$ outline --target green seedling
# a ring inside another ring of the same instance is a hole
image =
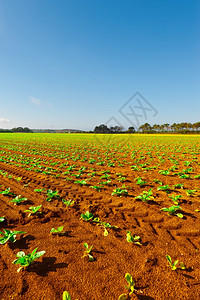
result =
[[[177,269],[177,265],[179,261],[180,260],[176,260],[176,261],[172,263],[172,260],[170,256],[168,255],[166,255],[166,258],[169,263],[170,266],[172,270],[176,270]]]
[[[110,179],[108,178],[112,176],[110,175],[109,175],[106,173],[99,178],[101,179]]]
[[[183,164],[186,166],[189,166],[191,163],[192,162],[186,161],[185,160]]]
[[[42,212],[38,210],[43,206],[41,205],[38,206],[34,206],[36,207],[32,206],[28,208],[30,209],[23,211],[25,212],[29,212],[28,217],[32,216],[31,215],[31,214],[42,213]]]
[[[182,270],[186,270],[186,267],[183,262],[180,262],[180,267]]]
[[[56,230],[56,228],[52,228],[50,231],[51,234],[58,234],[62,233],[64,227],[62,226],[58,227]]]
[[[127,238],[126,236],[127,242],[133,243],[139,245],[141,245],[140,241],[139,243],[140,237],[141,236],[136,236],[136,235],[133,237],[130,231],[127,231]]]
[[[84,252],[84,256],[83,254],[82,258],[87,257],[89,258],[89,261],[94,261],[94,258],[90,253],[93,247],[93,244],[90,248],[87,243],[84,243],[83,246],[84,246],[86,250]]]
[[[128,191],[125,189],[117,188],[115,189],[114,189],[112,194],[110,195],[115,195],[119,196],[128,195]]]
[[[130,299],[129,297],[135,290],[136,292],[135,287],[135,283],[133,281],[132,276],[128,273],[126,273],[125,276],[125,278],[128,284],[129,285],[124,287],[128,290],[128,294],[121,294],[118,298],[118,300],[126,300]]]
[[[183,218],[183,215],[180,213],[176,213],[177,210],[179,210],[183,209],[179,206],[174,206],[176,205],[172,206],[168,208],[164,207],[166,208],[159,209],[166,212],[168,212],[168,215],[175,215],[180,218]]]
[[[137,184],[141,186],[145,185],[147,182],[140,177],[139,177],[134,180],[137,180],[136,183]]]
[[[149,191],[144,191],[138,196],[134,198],[137,199],[147,203],[149,201],[155,198],[151,195],[154,193],[152,193],[152,189],[149,189]]]
[[[187,179],[191,178],[191,175],[186,174],[182,174],[178,177],[181,178]]]
[[[131,295],[135,290],[135,284],[133,280],[131,275],[128,273],[126,273],[125,276],[125,278],[128,284],[129,285],[124,287],[129,291],[129,295]]]
[[[102,189],[104,185],[109,185],[111,182],[111,180],[107,180],[107,181],[100,182],[100,184],[102,185]]]
[[[71,300],[71,298],[70,294],[66,291],[63,292],[63,296],[62,300]]]
[[[177,184],[172,186],[175,188],[179,188],[178,189],[180,188],[183,189],[184,185],[185,184]]]
[[[42,192],[46,189],[34,189],[34,192]]]
[[[195,194],[196,190],[195,189],[193,190],[187,190],[186,193],[188,196],[191,196]]]
[[[13,264],[19,264],[22,266],[18,268],[17,272],[20,272],[21,269],[27,267],[36,259],[42,256],[43,254],[44,256],[45,251],[36,252],[38,248],[35,248],[32,252],[31,254],[24,255],[26,254],[22,251],[18,252],[16,255],[17,259],[13,261]]]
[[[0,222],[3,222],[5,219],[5,217],[0,217]]]
[[[79,218],[85,220],[83,221],[88,221],[92,220],[94,216],[93,215],[93,214],[88,211],[86,211],[85,214],[81,214],[81,218]]]
[[[134,171],[140,171],[140,167],[139,169],[136,165],[132,165],[134,166],[131,166],[131,169]]]
[[[0,194],[5,195],[9,195],[10,197],[10,195],[15,197],[16,195],[14,193],[10,192],[10,187],[5,190],[0,192]]]
[[[154,182],[159,184],[162,185],[163,184],[160,180],[156,179],[153,179]]]
[[[122,182],[126,181],[126,177],[124,177],[120,176],[117,180],[120,182]]]
[[[200,179],[200,175],[195,175],[194,178],[196,179]]]
[[[96,189],[99,193],[103,187],[102,186],[98,186],[94,185],[95,186],[90,186],[90,188]]]
[[[27,198],[22,198],[21,195],[16,196],[14,199],[13,198],[10,202],[14,203],[14,205],[19,204],[22,202],[27,201]]]
[[[84,180],[78,180],[73,182],[81,185],[81,186],[84,185],[88,185],[88,183]]]
[[[13,232],[9,230],[5,229],[4,228],[4,233],[2,232],[0,232],[1,236],[2,235],[4,236],[0,237],[0,244],[4,244],[8,241],[12,242],[13,244],[16,240],[16,235],[18,234],[22,234],[27,232],[21,231],[13,231]]]
[[[18,177],[16,178],[15,178],[17,182],[21,181],[22,177]]]
[[[116,226],[112,226],[111,224],[104,222],[100,221],[100,219],[99,218],[95,218],[94,217],[93,222],[99,223],[97,225],[101,226],[102,228],[103,226],[104,232],[104,236],[108,236],[109,233],[107,229],[105,228],[119,228]]]
[[[62,199],[63,203],[67,206],[69,207],[70,206],[74,204],[74,201],[70,199],[71,200],[68,200]]]
[[[47,190],[47,196],[46,200],[49,201],[50,201],[54,198],[60,198],[59,194],[58,196],[58,191]]]
[[[166,191],[164,192],[168,193],[170,192],[170,188],[169,185],[161,185],[163,186],[159,186],[157,189],[158,191],[162,190],[160,191]]]
[[[159,173],[163,175],[169,175],[170,173],[170,171],[168,170],[161,170],[157,173]]]
[[[178,265],[179,260],[177,260],[173,263],[172,264],[172,260],[170,256],[168,255],[166,255],[166,258],[169,263],[170,266],[172,270],[176,270],[178,268],[177,264]],[[184,269],[185,271],[186,267],[183,262],[180,262],[180,267],[183,271]]]
[[[175,205],[178,205],[179,203],[179,201],[178,201],[181,197],[182,199],[182,195],[170,195],[172,196],[168,196],[171,198]]]

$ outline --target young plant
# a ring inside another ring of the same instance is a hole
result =
[[[117,226],[113,226],[109,223],[103,222],[99,220],[101,219],[97,218],[94,218],[93,221],[94,222],[98,223],[96,224],[100,226],[104,229],[104,236],[108,236],[109,232],[108,232],[107,228],[118,228]]]
[[[163,184],[160,180],[156,179],[153,179],[154,182],[159,184],[162,185]]]
[[[2,235],[4,236],[0,237],[0,244],[4,244],[8,241],[12,242],[13,244],[16,240],[16,235],[18,234],[22,234],[27,232],[21,231],[13,231],[13,232],[9,230],[5,229],[4,228],[4,233],[2,232],[0,232],[1,236]]]
[[[184,188],[184,184],[175,184],[177,185],[173,185],[173,187],[179,189],[179,188],[183,189]]]
[[[21,195],[19,195],[17,196],[10,201],[10,202],[14,203],[15,206],[17,203],[17,205],[24,201],[27,201],[27,198],[22,198]]]
[[[94,216],[93,215],[93,214],[88,211],[86,211],[85,214],[81,214],[81,218],[79,218],[85,220],[83,221],[88,221],[92,220]]]
[[[81,186],[85,185],[89,185],[88,184],[85,180],[78,180],[73,182],[81,185]]]
[[[60,198],[59,194],[58,196],[58,191],[53,191],[49,189],[48,191],[47,189],[47,196],[46,200],[49,201],[50,201],[54,198]]]
[[[137,184],[141,186],[145,185],[147,182],[140,177],[139,177],[134,180],[137,180],[136,183]]]
[[[163,175],[169,175],[170,173],[170,171],[168,170],[161,170],[157,173],[159,173]]]
[[[16,254],[17,260],[16,258],[13,262],[13,264],[19,264],[22,266],[18,268],[17,272],[20,272],[21,269],[27,267],[36,259],[42,256],[43,254],[44,256],[45,251],[36,252],[38,248],[35,248],[32,252],[31,254],[24,255],[26,254],[22,251],[21,251]]]
[[[63,292],[63,296],[62,300],[71,300],[71,298],[70,294],[66,291]]]
[[[18,182],[21,181],[22,177],[18,177],[14,179]]]
[[[138,196],[134,198],[137,199],[147,203],[149,201],[155,198],[151,195],[154,193],[152,193],[152,189],[149,189],[149,191],[144,191]]]
[[[121,294],[118,299],[119,300],[126,300],[130,299],[129,297],[135,290],[136,292],[135,288],[135,284],[133,280],[131,275],[128,273],[126,273],[125,276],[125,278],[128,284],[129,285],[124,287],[128,290],[128,295],[126,294]]]
[[[200,175],[195,175],[194,178],[196,179],[200,179]]]
[[[172,260],[170,256],[168,255],[166,255],[166,258],[169,263],[170,266],[172,270],[176,270],[177,269],[177,265],[179,261],[180,260],[176,260],[176,261],[172,263]]]
[[[36,207],[32,206],[28,208],[30,209],[23,211],[25,212],[29,212],[28,217],[32,216],[31,215],[31,214],[42,213],[42,212],[38,210],[40,209],[42,205],[38,205],[40,206],[34,206]]]
[[[0,222],[3,222],[5,219],[5,217],[0,217]]]
[[[70,199],[71,200],[68,200],[62,199],[63,203],[67,206],[69,207],[70,206],[74,204],[74,201]]]
[[[10,192],[10,187],[5,190],[0,192],[0,194],[7,195],[9,195],[10,197],[10,195],[15,197],[16,195],[14,193]]]
[[[168,212],[168,215],[175,215],[180,218],[183,218],[183,215],[180,213],[176,213],[177,210],[179,210],[183,209],[179,206],[174,206],[176,205],[172,206],[168,208],[164,207],[166,208],[159,209],[166,212]]]
[[[187,190],[186,193],[188,196],[191,196],[195,194],[196,190],[195,189],[193,190]]]
[[[179,201],[178,201],[181,197],[182,199],[182,195],[170,195],[172,196],[168,196],[171,198],[175,205],[178,205],[179,203]]]
[[[162,190],[160,191],[166,191],[164,192],[168,193],[170,192],[170,188],[169,185],[161,185],[163,186],[159,186],[157,189],[158,191]]]
[[[141,245],[140,241],[139,243],[140,237],[141,236],[136,236],[136,235],[133,237],[130,231],[127,231],[127,238],[126,236],[127,242],[133,243],[139,245]]]
[[[42,192],[46,189],[34,189],[34,192]]]
[[[58,227],[56,230],[56,228],[52,228],[50,231],[51,234],[58,234],[62,233],[64,227],[62,226]]]
[[[96,189],[96,191],[100,192],[103,187],[102,186],[98,186],[94,185],[95,186],[90,186],[90,188]]]
[[[114,189],[112,194],[110,195],[118,195],[116,196],[128,195],[128,191],[125,189],[117,188],[115,189]]]
[[[169,263],[170,266],[172,270],[176,270],[177,268],[177,267],[179,260],[177,260],[173,263],[172,264],[172,260],[170,256],[168,255],[166,255],[166,258]],[[183,271],[184,269],[185,271],[186,267],[183,262],[180,262],[180,267]]]
[[[119,177],[117,180],[120,182],[122,182],[126,181],[126,177],[120,176]]]
[[[94,261],[94,257],[90,254],[92,253],[90,253],[93,247],[93,244],[90,248],[87,243],[84,243],[83,246],[84,246],[86,250],[84,252],[84,256],[83,254],[82,258],[87,257],[89,258],[89,261]]]
[[[131,275],[128,273],[126,273],[125,276],[125,278],[128,284],[128,286],[125,286],[128,291],[129,291],[129,295],[131,295],[135,290],[135,284],[133,280]]]

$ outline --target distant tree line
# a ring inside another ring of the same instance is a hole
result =
[[[9,130],[10,129],[0,129],[1,134],[2,132],[5,133],[11,133],[15,132],[16,133],[21,133],[19,132],[24,133],[30,133],[33,131],[27,127],[16,127],[18,128],[13,128]]]
[[[133,126],[132,126],[127,129],[129,130],[123,130],[121,127],[117,126],[111,127],[107,127],[107,125],[103,124],[100,125],[95,127],[94,132],[95,133],[123,133],[174,133],[200,133],[200,122],[193,123],[183,122],[181,123],[174,123],[171,125],[168,123],[163,124],[159,125],[160,124],[155,124],[152,126],[148,123],[146,123],[140,126],[137,131]]]
[[[119,126],[107,127],[107,125],[103,124],[100,125],[95,127],[94,132],[95,133],[116,133],[114,134],[121,133],[126,133],[124,132],[130,133],[134,133],[135,131],[134,127],[128,127],[130,128],[126,131],[122,131],[124,130]]]
[[[148,123],[146,123],[142,125],[138,128],[138,131],[144,133],[199,133],[200,129],[200,122],[193,123],[183,122],[181,123],[174,123],[171,125],[168,123],[163,124],[159,125],[160,124],[155,124],[152,126]]]

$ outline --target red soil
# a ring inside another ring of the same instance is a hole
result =
[[[113,183],[99,192],[89,187],[66,181],[66,176],[62,175],[58,178],[26,170],[6,162],[0,162],[0,169],[13,175],[12,179],[0,174],[0,190],[10,187],[10,191],[16,194],[28,198],[27,202],[15,205],[9,201],[13,198],[0,194],[0,217],[5,216],[5,221],[0,224],[0,229],[21,230],[27,233],[17,236],[15,243],[8,242],[4,245],[0,245],[0,300],[12,299],[23,300],[36,299],[40,300],[44,299],[61,300],[63,291],[68,291],[73,299],[85,300],[118,299],[119,295],[127,292],[125,274],[130,272],[135,283],[136,291],[132,294],[130,299],[195,299],[200,299],[200,271],[199,266],[200,256],[199,252],[200,222],[199,212],[195,211],[199,208],[200,194],[198,190],[194,197],[186,196],[186,190],[200,188],[199,179],[180,179],[176,177],[158,174],[159,169],[146,172],[136,171],[131,171],[130,166],[109,168],[95,165],[96,172],[101,176],[100,171],[110,169]],[[178,183],[184,183],[184,190],[173,190],[172,194],[181,194],[180,205],[183,210],[184,219],[169,215],[165,212],[159,210],[162,208],[172,206],[173,202],[164,191],[156,191],[159,184],[154,182],[155,178],[160,180],[166,185],[172,186]],[[45,254],[31,265],[17,274],[17,266],[12,263],[18,251],[23,251],[27,254],[37,247],[39,251],[46,250]],[[85,222],[79,218],[88,210],[103,221],[119,227],[108,229],[108,237],[103,235],[104,229],[93,222]],[[44,188],[58,191],[62,199],[74,199],[74,204],[68,208],[60,199],[54,199],[47,203],[45,194],[33,192],[37,188]],[[127,184],[129,195],[120,197],[110,195],[117,186],[117,173],[122,173],[126,178],[125,182],[118,183],[118,187]],[[134,198],[144,190],[148,190],[152,187],[154,199],[147,204]],[[179,268],[172,272],[166,259],[167,254],[171,256],[173,261],[178,260],[186,265],[186,271]],[[82,258],[84,250],[83,245],[86,241],[89,246],[93,245],[92,254],[95,259],[92,263],[86,258]],[[139,235],[141,239],[141,246],[126,242],[126,232],[130,230],[133,235]],[[23,210],[42,204],[42,213],[29,217]],[[50,235],[50,229],[64,226],[64,235]],[[147,182],[147,186],[139,187],[133,179],[141,175]],[[75,172],[82,166],[92,166],[85,162],[76,162]],[[97,183],[95,177],[90,181],[90,185]],[[23,177],[20,181],[16,181],[13,177]],[[64,161],[50,157],[52,161]],[[199,174],[197,169],[193,175]]]

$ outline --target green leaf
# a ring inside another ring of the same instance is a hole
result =
[[[185,271],[186,267],[183,263],[184,262],[180,262],[180,266],[183,271],[184,269]]]
[[[57,229],[53,228],[51,229],[50,233],[61,233],[62,232],[64,227],[62,226],[58,227]]]
[[[168,255],[166,255],[166,259],[168,260],[171,265],[172,263],[172,261],[170,256]]]
[[[66,291],[64,291],[63,294],[63,300],[71,300],[71,298],[70,294]]]
[[[177,215],[179,218],[183,218],[183,214],[179,213],[177,213]]]
[[[46,251],[41,251],[34,254],[34,259],[38,258],[45,254]]]

